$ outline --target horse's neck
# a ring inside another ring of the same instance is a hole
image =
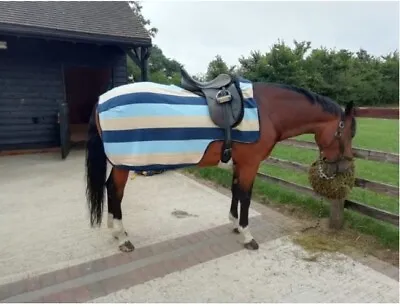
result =
[[[279,140],[281,141],[289,138],[298,136],[304,134],[315,134],[321,131],[324,122],[331,120],[329,116],[325,114],[313,111],[309,112],[300,109],[289,112],[282,112],[279,114],[279,118],[277,118],[277,123],[278,131],[280,136]]]

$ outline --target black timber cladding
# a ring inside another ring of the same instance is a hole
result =
[[[66,42],[48,42],[44,40],[6,37],[0,35],[0,40],[6,40],[8,44],[8,50],[0,50],[0,150],[52,147],[59,146],[59,130],[57,122],[57,116],[59,109],[59,104],[65,101],[63,75],[63,67],[74,66],[105,67],[111,67],[113,71],[112,86],[127,84],[126,54],[120,49],[116,47],[103,47],[86,44],[74,44]]]
[[[70,66],[107,67],[112,68],[111,86],[127,84],[127,75],[126,50],[139,47],[146,48],[151,47],[151,37],[134,14],[126,1],[62,1],[16,2],[0,1],[0,41],[7,41],[7,50],[0,49],[0,150],[59,146],[59,129],[57,118],[60,103],[65,102],[65,90],[63,69]],[[142,70],[147,64],[145,58],[141,62]]]

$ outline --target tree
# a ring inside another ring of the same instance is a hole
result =
[[[219,74],[224,73],[230,74],[234,73],[236,67],[232,66],[229,68],[220,55],[216,55],[214,59],[209,63],[206,74],[205,76],[206,80],[211,80],[218,76]]]
[[[167,58],[163,53],[161,49],[156,45],[154,45],[151,52],[148,63],[149,67],[149,81],[165,84],[173,84],[178,85],[180,82],[180,67],[182,66],[177,60]],[[140,79],[140,70],[128,56],[128,75],[133,75],[133,81]]]
[[[129,5],[133,12],[137,17],[142,24],[146,29],[151,37],[156,37],[154,36],[158,33],[158,29],[154,27],[147,28],[151,25],[151,24],[150,20],[145,18],[144,17],[141,11],[142,10],[142,6],[140,5],[140,1],[128,1]]]
[[[148,63],[149,67],[149,78],[151,81],[166,84],[179,84],[180,80],[180,69],[181,65],[177,60],[166,58],[162,51],[158,46],[154,45],[151,50],[151,52]],[[142,24],[146,29],[151,37],[155,37],[158,32],[158,29],[154,27],[150,27],[151,25],[151,21],[143,16],[142,11],[142,7],[139,1],[128,1],[131,8],[133,12],[137,17]],[[133,77],[133,81],[140,79],[140,70],[135,64],[129,56],[127,59],[128,71],[128,75]]]
[[[263,54],[259,51],[252,51],[248,57],[239,58],[240,67],[238,69],[239,74],[253,81],[284,83],[307,88],[320,94],[328,96],[342,104],[352,101],[359,105],[380,105],[398,103],[399,95],[399,55],[398,50],[383,57],[374,57],[365,50],[361,49],[354,53],[344,49],[336,50],[323,47],[311,49],[311,42],[302,42],[294,41],[294,47],[290,47],[282,41],[278,41],[269,51]]]

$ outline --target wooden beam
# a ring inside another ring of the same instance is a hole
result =
[[[281,186],[298,192],[304,194],[306,194],[315,198],[319,199],[322,197],[318,195],[311,189],[311,188],[294,183],[285,180],[272,176],[262,173],[258,172],[256,177],[262,180],[277,184]]]
[[[368,107],[360,107],[355,109],[355,116],[358,117],[374,118],[391,119],[399,119],[399,108],[386,108],[378,107],[374,108]]]
[[[148,79],[148,60],[150,56],[150,50],[151,49],[142,47],[141,50],[141,66],[140,64],[141,70],[141,80],[143,81],[147,81]]]
[[[129,49],[125,50],[128,55],[135,63],[140,69],[141,73],[141,81],[147,81],[148,79],[148,59],[150,55],[150,48],[146,47],[135,47],[137,48]]]
[[[143,59],[148,60],[151,54],[151,48],[149,47],[145,47],[144,50]]]
[[[306,172],[307,172],[309,167],[306,165],[295,162],[277,158],[272,157],[268,157],[267,159],[262,162],[263,164],[274,165],[279,166],[286,169],[292,169],[297,171]]]
[[[134,62],[139,68],[141,64],[141,63],[139,58],[136,52],[131,51],[133,50],[127,49],[125,50],[128,55]]]
[[[50,147],[48,148],[29,149],[11,150],[0,150],[0,156],[4,156],[21,155],[35,154],[42,153],[51,153],[58,152],[60,151],[60,147]]]
[[[353,148],[353,153],[355,157],[360,159],[391,163],[394,164],[399,164],[399,155],[392,153],[385,152],[365,149],[359,148]],[[314,150],[318,150],[317,146],[314,142],[306,141],[292,139],[288,139],[280,142],[279,143],[287,146],[291,146],[301,148]]]
[[[398,227],[399,227],[399,215],[397,215],[387,211],[375,208],[365,204],[363,204],[349,200],[344,201],[344,208],[346,208],[355,211],[373,218],[379,220],[388,222]]]
[[[358,187],[370,190],[372,191],[390,196],[398,197],[399,193],[399,188],[395,186],[387,184],[377,182],[362,178],[356,178],[355,181],[355,186]]]

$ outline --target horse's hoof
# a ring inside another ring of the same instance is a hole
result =
[[[240,234],[239,230],[237,229],[239,228],[234,228],[233,231],[235,234]]]
[[[120,251],[125,252],[132,252],[135,248],[133,244],[129,241],[125,241],[124,243],[119,246]]]
[[[259,248],[259,246],[257,242],[253,239],[249,242],[244,244],[244,247],[249,250],[258,250]]]

